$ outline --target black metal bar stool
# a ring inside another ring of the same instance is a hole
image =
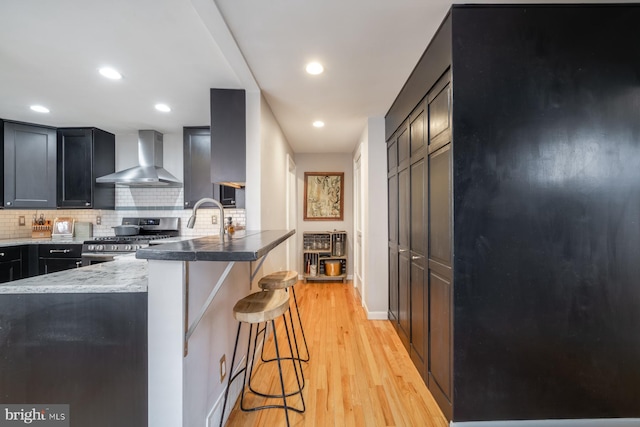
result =
[[[306,409],[302,392],[303,384],[301,364],[298,353],[295,357],[288,324],[285,313],[289,310],[289,296],[286,291],[277,289],[253,293],[239,300],[234,307],[233,311],[235,319],[239,322],[233,355],[229,372],[233,372],[240,334],[243,322],[249,324],[250,328],[247,343],[247,361],[244,367],[228,379],[227,387],[225,393],[220,426],[222,427],[230,386],[234,379],[244,371],[243,384],[241,395],[240,408],[244,411],[253,411],[274,408],[284,408],[287,426],[290,426],[289,417],[289,411],[303,413]],[[273,331],[276,356],[275,360],[277,363],[282,394],[266,394],[250,389],[253,393],[270,398],[282,398],[283,404],[273,404],[246,408],[244,404],[245,390],[247,383],[247,372],[250,380],[255,363],[257,336],[260,332],[260,323],[270,323]],[[282,367],[283,360],[290,360],[294,369],[298,386],[297,391],[286,393]],[[280,351],[276,329],[275,319],[282,316],[291,357],[283,357]],[[286,398],[299,393],[302,404],[301,409],[289,405]],[[254,332],[255,325],[255,335],[253,351],[251,351],[252,336]]]
[[[298,322],[302,335],[306,357],[300,357],[299,349],[298,351],[298,356],[302,362],[308,362],[310,358],[307,342],[300,314],[294,286],[297,283],[298,275],[297,271],[284,270],[286,271],[280,271],[266,275],[259,280],[258,285],[262,290],[274,290],[278,289],[285,290],[291,289],[297,316]],[[290,310],[289,314],[291,321],[295,345],[297,350],[298,348],[298,343],[293,324],[293,318]],[[269,361],[274,359],[265,360],[263,356],[262,361]]]

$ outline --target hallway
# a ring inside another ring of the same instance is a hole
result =
[[[306,380],[306,385],[303,392],[307,411],[303,414],[290,412],[291,426],[351,426],[355,427],[406,426],[444,427],[448,424],[420,377],[389,321],[368,321],[352,286],[329,282],[300,282],[295,285],[312,361],[303,364]],[[272,409],[253,412],[241,412],[236,404],[226,426],[286,426],[283,409]],[[273,379],[268,381],[255,381],[254,385],[261,389],[269,388],[274,392],[280,389],[275,363],[258,367],[256,379],[265,378]],[[246,401],[248,405],[263,404],[264,400],[248,393]],[[289,399],[289,404],[300,407],[300,398],[296,396]],[[286,373],[290,385],[294,380],[294,373]],[[273,353],[273,344],[270,340],[265,348]]]

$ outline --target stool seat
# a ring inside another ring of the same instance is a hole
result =
[[[259,323],[272,320],[284,314],[289,309],[289,296],[284,290],[270,290],[253,293],[239,300],[235,305],[233,309],[234,316],[237,321],[248,323]]]
[[[269,274],[263,277],[259,280],[258,285],[261,289],[267,290],[278,289],[285,289],[295,285],[298,279],[298,273],[295,271],[279,271],[274,273]]]

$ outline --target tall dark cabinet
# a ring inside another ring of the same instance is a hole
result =
[[[61,208],[80,208],[115,209],[115,184],[97,184],[95,178],[115,172],[115,135],[96,128],[60,128],[57,133],[57,206]]]
[[[56,129],[49,127],[16,122],[5,121],[4,126],[4,208],[56,208]]]
[[[640,5],[454,5],[386,115],[389,234],[389,317],[443,413],[453,422],[511,420],[640,418],[640,364],[640,294],[637,287],[640,253],[640,123],[637,113],[640,102],[640,64],[635,23],[640,19]]]

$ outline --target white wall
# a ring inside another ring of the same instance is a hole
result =
[[[296,154],[294,158],[296,169],[298,185],[298,210],[297,247],[302,248],[303,231],[322,231],[343,230],[347,231],[347,253],[348,257],[347,270],[348,276],[352,276],[353,272],[353,166],[352,154]],[[304,172],[344,172],[344,221],[304,221]],[[304,268],[301,253],[298,258],[298,269]]]
[[[361,293],[363,305],[369,319],[387,319],[388,303],[388,232],[387,197],[387,178],[386,147],[384,133],[384,118],[370,117],[361,137],[359,152],[361,159],[361,179],[363,207],[363,252],[362,256],[364,281]],[[357,149],[354,156],[358,153]]]

